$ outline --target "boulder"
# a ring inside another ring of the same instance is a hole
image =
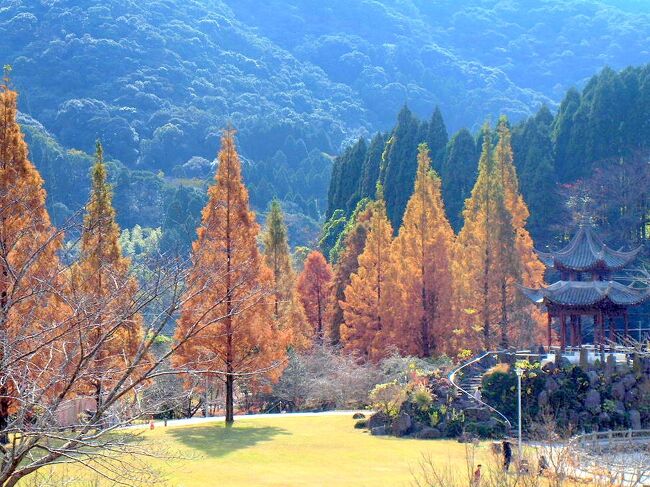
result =
[[[366,418],[365,414],[361,413],[355,413],[352,418],[355,419],[364,419]]]
[[[624,402],[627,403],[634,403],[637,399],[639,396],[639,391],[637,388],[633,388],[625,393]]]
[[[402,412],[393,420],[391,428],[393,435],[400,437],[407,435],[410,431],[412,426],[412,422],[411,417],[406,413]]]
[[[544,408],[545,407],[549,404],[549,393],[545,390],[543,390],[539,393],[538,398],[538,404],[540,409]]]
[[[371,429],[371,435],[376,436],[384,436],[388,434],[388,432],[386,426],[379,426]]]
[[[389,416],[382,412],[377,412],[369,418],[368,423],[368,428],[372,430],[377,427],[386,426],[390,424],[391,420]]]
[[[554,362],[547,362],[542,368],[543,371],[550,374],[554,372],[555,371],[557,367],[555,366]]]
[[[417,434],[417,438],[424,439],[438,439],[442,437],[442,434],[440,430],[436,428],[426,427],[425,427]]]
[[[617,381],[612,385],[611,389],[611,393],[614,398],[615,399],[619,400],[623,400],[625,396],[626,388],[623,382],[624,381]]]
[[[601,412],[601,397],[599,392],[594,389],[589,389],[586,394],[585,399],[585,408],[594,414]]]
[[[626,390],[628,390],[632,388],[636,385],[636,379],[634,375],[632,374],[626,374],[621,380],[621,381],[624,386]]]
[[[491,411],[487,408],[483,408],[469,407],[464,410],[464,413],[466,421],[473,421],[480,422],[489,421],[492,415]]]
[[[641,416],[639,411],[637,410],[630,410],[629,413],[630,423],[630,427],[635,430],[637,430],[641,429]]]

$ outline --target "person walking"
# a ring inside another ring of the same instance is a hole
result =
[[[481,386],[478,386],[474,393],[474,399],[479,402],[482,402],[482,390]]]
[[[512,459],[512,448],[510,442],[506,440],[504,440],[502,445],[503,453],[503,461],[504,471],[507,472],[509,471],[509,467]]]

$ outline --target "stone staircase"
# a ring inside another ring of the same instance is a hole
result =
[[[491,367],[497,363],[494,356],[500,352],[487,352],[472,359],[453,370],[448,377],[453,387],[456,388],[458,396],[458,404],[462,409],[479,410],[484,410],[483,414],[492,415],[505,422],[509,430],[513,429],[509,419],[499,411],[482,400],[478,401],[475,397],[476,390],[481,384],[483,374]]]

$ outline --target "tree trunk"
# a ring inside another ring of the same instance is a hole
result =
[[[504,278],[501,284],[501,347],[504,349],[508,347],[509,343],[507,332],[507,295],[506,282]]]
[[[0,396],[4,396],[0,399],[0,444],[4,444],[8,443],[8,435],[6,431],[8,425],[8,421],[9,413],[8,415],[9,401],[4,398],[7,394],[7,390],[4,387],[0,389]]]
[[[486,244],[483,281],[483,334],[485,350],[490,350],[490,337],[489,308],[489,261],[490,263],[489,254],[489,249]]]
[[[234,377],[232,374],[232,365],[229,364],[227,367],[226,386],[226,416],[225,421],[227,426],[231,426],[234,422]]]
[[[226,416],[225,420],[226,426],[231,426],[234,422],[234,374],[233,363],[234,359],[233,340],[233,325],[232,321],[233,301],[233,293],[231,281],[233,243],[231,233],[231,185],[227,184],[226,215],[226,258],[227,262],[226,271],[226,332],[227,336],[226,355]],[[230,172],[232,161],[232,154],[228,154],[228,179],[230,182]]]
[[[430,331],[428,313],[426,290],[424,283],[424,272],[422,269],[422,274],[423,278],[421,290],[422,313],[421,326],[421,334],[422,350],[421,348],[422,357],[430,357],[430,339],[429,341]]]

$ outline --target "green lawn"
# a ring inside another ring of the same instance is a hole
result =
[[[236,421],[235,426],[229,429],[216,422],[196,426],[160,427],[144,434],[143,442],[154,455],[161,447],[177,458],[153,458],[147,461],[167,479],[167,485],[176,487],[243,486],[412,486],[413,472],[417,472],[423,456],[433,458],[436,463],[452,465],[460,472],[465,466],[465,446],[455,441],[401,439],[389,437],[374,437],[363,431],[354,429],[351,416],[332,416],[304,417],[287,415],[282,417],[246,419]],[[484,454],[486,446],[479,446],[480,454]],[[75,485],[88,485],[81,482]]]

